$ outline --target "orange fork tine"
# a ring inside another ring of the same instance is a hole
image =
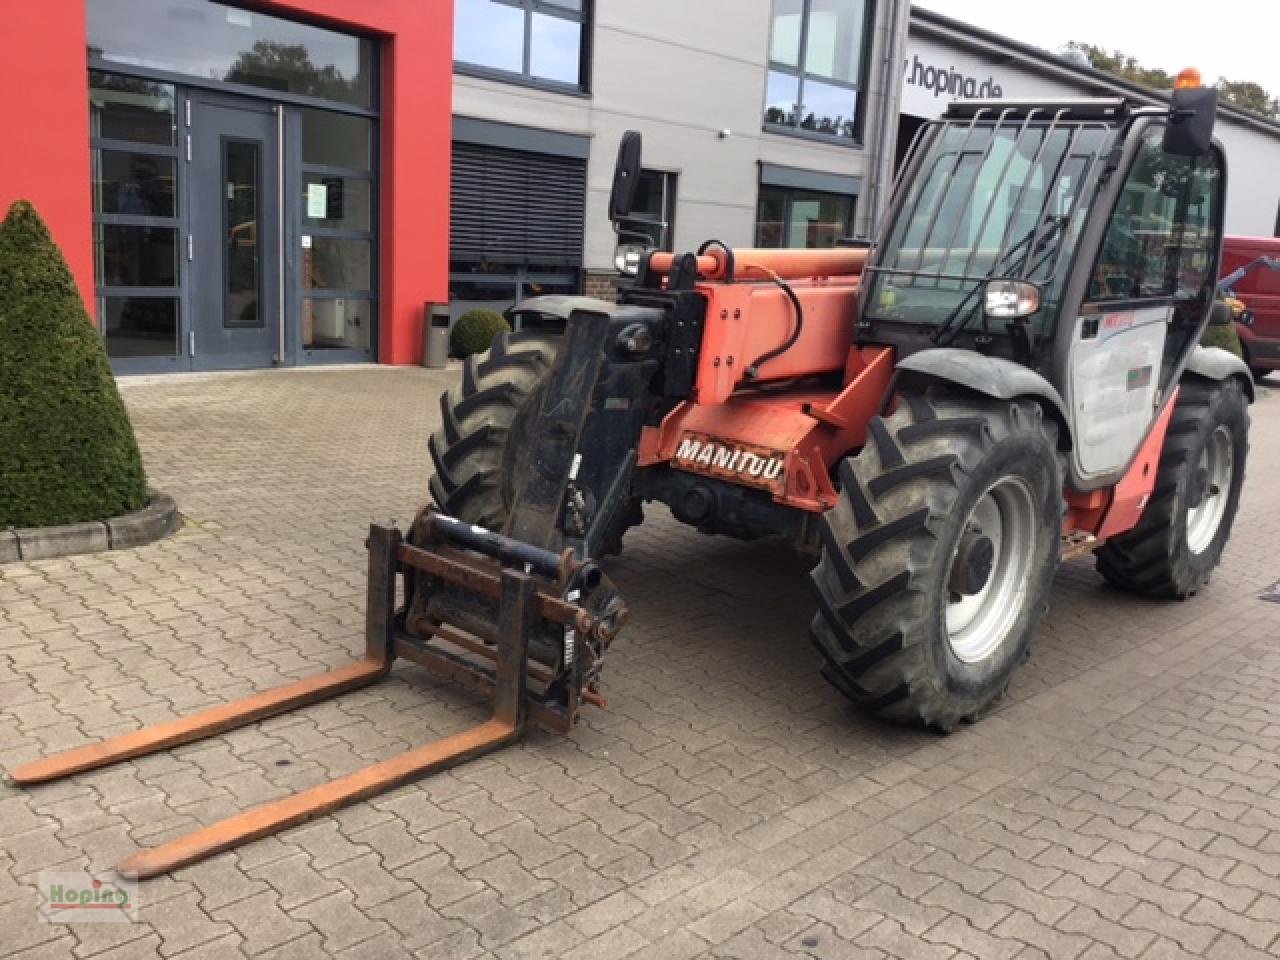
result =
[[[428,744],[305,791],[266,804],[198,830],[160,846],[131,855],[117,867],[124,876],[136,879],[150,878],[304,822],[345,805],[362,800],[416,779],[515,742],[522,735],[527,715],[526,690],[528,632],[534,612],[534,581],[526,574],[510,570],[502,572],[498,661],[494,682],[494,711],[491,720],[455,735]]]
[[[154,877],[307,821],[341,807],[378,794],[418,778],[513,743],[521,735],[519,727],[494,719],[458,734],[434,742],[305,791],[260,806],[198,830],[157,847],[137,852],[120,863],[117,869],[127,878],[141,880]]]
[[[368,573],[366,607],[366,650],[362,659],[319,675],[269,689],[243,699],[118,736],[105,741],[73,749],[17,767],[8,774],[14,784],[38,784],[145,755],[242,727],[258,720],[370,684],[388,674],[394,658],[393,606],[396,594],[396,556],[402,540],[399,530],[371,526],[368,542]]]
[[[22,765],[9,772],[9,779],[16,784],[25,785],[43,783],[152,753],[238,728],[276,714],[372,683],[386,673],[390,663],[364,658],[329,672],[268,690],[246,698],[125,734],[100,742],[69,750]]]

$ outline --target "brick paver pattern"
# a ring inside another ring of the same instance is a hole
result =
[[[1253,451],[1241,515],[1223,565],[1207,592],[1187,603],[1153,603],[1106,589],[1087,559],[1064,567],[1029,661],[993,714],[947,738],[865,720],[821,680],[805,633],[812,609],[804,562],[781,546],[699,536],[655,506],[610,568],[635,614],[605,666],[608,712],[590,711],[570,738],[536,732],[520,745],[143,885],[139,923],[63,925],[37,921],[35,879],[38,870],[106,870],[124,855],[258,803],[345,773],[484,718],[486,705],[404,663],[382,684],[197,744],[27,791],[0,786],[0,955],[25,958],[566,957],[1078,958],[1250,958],[1280,953],[1280,606],[1256,598],[1280,573],[1279,396],[1262,397],[1253,410]],[[337,666],[361,650],[366,525],[412,519],[430,475],[425,439],[438,420],[438,393],[457,373],[367,368],[129,381],[123,387],[154,485],[176,496],[188,522],[177,536],[144,549],[0,567],[0,768]]]

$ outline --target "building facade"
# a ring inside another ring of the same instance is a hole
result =
[[[8,5],[0,79],[0,110],[10,137],[0,156],[0,206],[20,197],[34,201],[68,258],[117,371],[124,373],[420,360],[425,306],[448,302],[452,318],[478,306],[501,309],[541,293],[612,293],[615,239],[605,211],[617,144],[628,127],[645,134],[644,172],[637,198],[659,248],[692,250],[711,238],[736,246],[830,247],[846,236],[871,236],[913,132],[957,97],[1157,96],[1082,65],[894,0],[708,0],[653,8],[612,0],[46,0]],[[1280,230],[1279,125],[1224,106],[1217,129],[1230,163],[1227,230],[1268,236]]]
[[[912,9],[902,68],[901,119],[896,150],[900,159],[919,126],[942,112],[949,101],[967,96],[1042,99],[1124,96],[1153,103],[1168,102],[1149,89],[1117,79],[1079,62],[1055,55],[920,8]],[[1220,105],[1214,136],[1223,143],[1227,161],[1228,191],[1224,214],[1226,233],[1250,236],[1280,236],[1280,124],[1226,105]]]
[[[1159,103],[1159,95],[1064,58],[895,0],[702,0],[661,10],[610,0],[457,0],[455,21],[454,138],[450,289],[453,317],[480,305],[500,309],[536,293],[580,291],[608,295],[614,283],[614,235],[605,214],[615,153],[622,131],[634,127],[645,135],[645,171],[639,194],[642,211],[665,224],[653,230],[655,244],[666,249],[694,249],[711,237],[736,246],[826,246],[848,235],[871,236],[890,191],[893,174],[917,129],[964,97],[1069,98],[1122,95]],[[1280,126],[1224,105],[1216,132],[1226,147],[1231,175],[1225,224],[1230,232],[1268,236],[1280,227],[1280,179],[1271,174],[1280,159]]]
[[[201,0],[49,0],[6,8],[6,51],[0,62],[0,108],[15,147],[0,151],[0,206],[25,197],[35,203],[63,250],[119,373],[305,365],[341,361],[414,362],[420,355],[424,303],[447,300],[448,202],[452,4],[447,0],[385,0],[373,5],[340,0],[266,0],[232,5]]]
[[[831,246],[847,235],[867,233],[891,168],[899,86],[895,68],[909,8],[905,0],[714,0],[654,6],[608,0],[456,0],[452,218],[450,279],[452,315],[478,306],[503,307],[538,292],[607,292],[614,281],[614,236],[606,212],[615,154],[623,131],[636,128],[644,134],[644,172],[637,205],[655,221],[654,242],[664,249],[693,249],[711,237],[738,246]]]

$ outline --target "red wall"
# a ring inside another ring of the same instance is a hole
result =
[[[4,3],[0,19],[0,139],[0,217],[19,198],[30,200],[45,220],[68,260],[86,302],[92,306],[94,285],[92,251],[88,97],[85,31],[85,0],[43,0],[37,3]]]
[[[380,361],[405,365],[420,360],[423,303],[447,301],[452,65],[452,0],[260,0],[252,5],[262,10],[382,37],[381,296]],[[88,104],[84,0],[43,0],[36,2],[5,3],[0,38],[0,117],[5,135],[0,147],[0,203],[5,209],[18,196],[35,202],[69,261],[87,303],[93,304],[93,285]]]
[[[380,358],[383,363],[406,364],[421,360],[423,308],[425,302],[447,302],[449,237],[453,6],[451,0],[263,0],[257,5],[282,15],[323,21],[340,29],[383,35],[382,84],[381,317]]]

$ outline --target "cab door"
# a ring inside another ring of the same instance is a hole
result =
[[[1166,153],[1162,147],[1163,123],[1146,129],[1113,209],[1091,273],[1087,293],[1076,321],[1069,362],[1068,396],[1073,422],[1076,473],[1085,479],[1103,477],[1125,468],[1147,434],[1165,390],[1199,335],[1213,297],[1220,243],[1223,166],[1218,149],[1194,158]]]

